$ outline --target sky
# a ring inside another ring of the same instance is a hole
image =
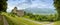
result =
[[[8,0],[7,3],[8,3],[8,7],[7,11],[10,12],[15,6],[19,9],[18,10],[29,8],[50,8],[54,9],[53,2],[53,0]]]

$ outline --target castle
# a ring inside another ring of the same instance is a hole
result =
[[[12,11],[12,12],[21,17],[24,15],[24,11],[22,10],[17,10],[17,7],[15,7]]]

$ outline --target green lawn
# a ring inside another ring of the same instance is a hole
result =
[[[31,21],[26,20],[21,17],[19,17],[15,15],[14,16],[14,17],[10,14],[4,12],[0,14],[4,15],[7,20],[9,24],[10,25],[41,25],[43,24],[39,24]]]
[[[3,25],[3,19],[0,15],[0,25]]]
[[[60,25],[60,21],[56,21],[55,23],[54,21],[54,25]]]
[[[24,18],[16,16],[15,14],[14,16],[12,15],[4,12],[0,14],[5,15],[5,17],[7,20],[9,24],[10,25],[42,25],[44,24],[40,24],[30,21],[24,19]],[[52,23],[55,23],[52,25],[60,25],[60,21],[57,21]],[[1,23],[0,22],[0,24],[1,24]]]

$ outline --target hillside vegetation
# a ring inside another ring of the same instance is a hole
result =
[[[7,20],[9,24],[10,25],[60,25],[60,21],[58,21],[51,23],[50,24],[46,22],[45,24],[40,22],[41,23],[37,23],[32,20],[33,21],[28,20],[23,17],[19,17],[13,14],[5,13],[7,12],[4,12],[0,13],[0,14],[4,16],[5,16],[5,17]]]
[[[6,17],[4,18],[8,19],[7,20],[9,24],[10,25],[43,25],[41,24],[40,24],[30,21],[24,19],[24,18],[16,16],[16,15],[11,14],[3,12],[0,14]]]

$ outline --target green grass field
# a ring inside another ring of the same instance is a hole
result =
[[[9,24],[9,25],[60,25],[60,21],[53,22],[53,24],[52,23],[48,24],[46,24],[50,22],[46,22],[43,24],[44,23],[41,24],[37,23],[27,20],[26,19],[28,18],[24,19],[23,17],[19,17],[15,15],[10,14],[3,12],[2,11],[1,15],[4,15],[7,20]],[[31,20],[31,19],[30,18],[30,20]],[[33,21],[34,21],[34,20],[33,19]]]
[[[3,25],[3,18],[1,16],[0,21],[0,25]]]
[[[33,22],[23,19],[25,18],[19,17],[15,15],[15,17],[12,17],[11,14],[9,14],[4,12],[0,14],[4,15],[7,20],[9,24],[10,25],[43,25],[41,24],[40,24]]]
[[[55,23],[54,21],[54,25],[60,25],[60,21],[56,21]]]

